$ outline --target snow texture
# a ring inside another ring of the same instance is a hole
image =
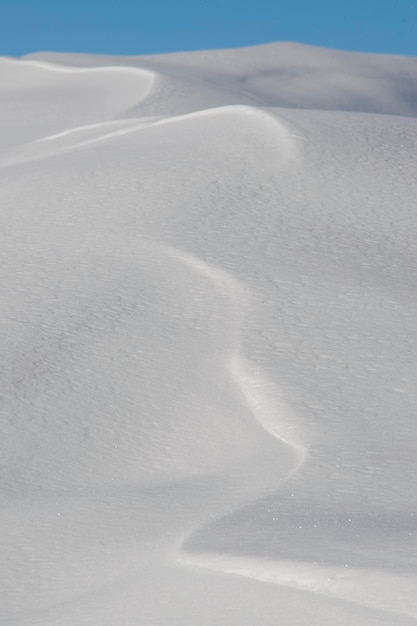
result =
[[[417,487],[416,470],[417,221],[417,59],[341,52],[284,43],[242,49],[128,58],[44,53],[0,61],[0,271],[1,275],[0,618],[1,626],[350,626],[417,625]]]

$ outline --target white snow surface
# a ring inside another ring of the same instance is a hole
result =
[[[0,264],[1,280],[0,625],[5,626],[348,626],[417,625],[417,391],[416,370],[417,321],[417,59],[341,52],[286,43],[251,48],[142,57],[116,57],[44,53],[0,61]]]

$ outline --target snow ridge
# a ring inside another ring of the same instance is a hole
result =
[[[416,268],[417,67],[415,59],[346,53],[285,43],[245,49],[134,57],[40,53],[24,59],[0,59],[0,233],[1,315],[0,568],[0,623],[9,626],[112,626],[116,624],[276,626],[346,626],[417,625],[415,471],[417,386],[414,358],[417,339]]]

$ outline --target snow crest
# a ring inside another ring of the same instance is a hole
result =
[[[415,429],[416,393],[416,222],[417,68],[415,59],[338,52],[292,44],[273,44],[254,48],[139,57],[45,54],[0,61],[0,231],[1,315],[0,568],[0,623],[8,626],[227,625],[350,626],[417,625]]]

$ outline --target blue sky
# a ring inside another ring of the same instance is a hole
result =
[[[112,54],[143,54],[197,49],[244,46],[280,40],[298,42],[350,50],[381,52],[417,55],[417,0],[264,0],[74,0],[0,0],[0,54],[16,56],[40,50],[107,53]]]

